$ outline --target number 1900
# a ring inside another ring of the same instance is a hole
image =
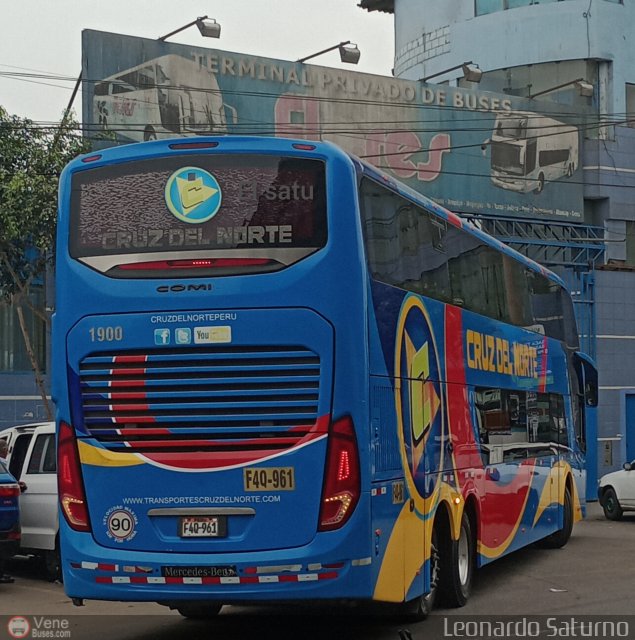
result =
[[[109,327],[91,327],[89,331],[90,337],[92,342],[106,342],[119,341],[123,340],[123,329],[121,326]]]

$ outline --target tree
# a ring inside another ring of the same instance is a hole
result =
[[[42,366],[32,346],[32,339],[23,313],[26,306],[45,323],[47,334],[50,328],[50,318],[47,312],[32,303],[31,286],[44,280],[47,268],[53,264],[55,241],[58,178],[65,164],[79,154],[88,150],[88,146],[79,133],[78,124],[65,116],[59,126],[43,127],[30,120],[10,115],[0,106],[0,295],[16,312],[25,346],[48,417],[52,420],[52,413],[47,398],[42,375]]]

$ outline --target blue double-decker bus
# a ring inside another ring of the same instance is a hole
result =
[[[215,616],[224,604],[298,600],[349,600],[387,602],[414,616],[424,617],[436,602],[458,607],[467,602],[476,568],[533,542],[562,547],[583,512],[586,408],[597,403],[597,377],[592,363],[580,352],[571,298],[559,278],[440,206],[331,144],[272,138],[208,137],[157,141],[109,149],[74,160],[61,175],[54,328],[54,396],[57,405],[61,547],[65,590],[77,602],[86,599],[161,602],[189,617]]]

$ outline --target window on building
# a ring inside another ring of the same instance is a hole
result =
[[[572,107],[574,112],[579,108],[585,109],[594,103],[594,97],[581,96],[575,84],[571,83],[573,79],[582,78],[596,87],[598,86],[598,61],[592,60],[571,60],[565,61],[516,66],[484,72],[479,85],[479,90],[487,91],[525,97],[563,85],[561,88],[549,92],[539,97],[539,101],[549,101]],[[458,86],[468,89],[472,88],[471,83],[461,77],[458,81]],[[586,136],[597,135],[597,128],[591,127],[586,130]]]
[[[627,83],[625,87],[626,93],[626,113],[627,125],[632,128],[635,128],[635,84]]]
[[[635,266],[635,222],[631,221],[625,221],[625,264],[629,266]]]
[[[18,316],[15,308],[7,303],[0,303],[0,372],[23,372],[32,370],[32,365],[26,350]],[[27,305],[23,305],[24,318],[34,352],[39,364],[41,371],[45,372],[46,362],[46,326],[44,321],[34,313]],[[40,287],[32,287],[31,300],[35,307],[44,310],[44,290]]]
[[[543,4],[563,1],[565,0],[475,0],[475,10],[477,16],[496,12],[498,11],[512,9],[525,6]]]
[[[504,9],[504,4],[503,0],[476,0],[475,10],[477,16],[488,14],[500,11]]]

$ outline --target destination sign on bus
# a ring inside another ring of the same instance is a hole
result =
[[[319,248],[326,243],[326,192],[324,163],[319,160],[264,156],[235,157],[220,155],[194,155],[145,160],[78,172],[73,178],[72,198],[71,253],[76,257],[102,256],[116,254],[190,250],[229,249],[240,247]]]
[[[537,379],[540,374],[538,358],[538,351],[536,347],[468,329],[466,333],[465,341],[467,356],[467,364],[469,368],[482,371]]]
[[[293,244],[293,225],[256,225],[254,226],[220,227],[209,230],[213,235],[208,237],[206,229],[200,228],[138,229],[131,231],[117,231],[105,232],[101,239],[101,247],[107,251],[113,250],[154,248],[158,249],[187,247],[234,246],[238,244],[258,245],[275,244]]]

